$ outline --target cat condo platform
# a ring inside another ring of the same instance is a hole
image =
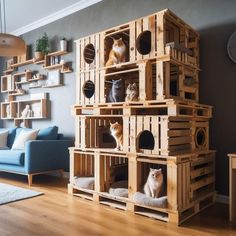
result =
[[[209,150],[209,121],[212,116],[212,107],[198,103],[199,97],[199,34],[168,9],[159,12],[101,32],[76,40],[77,77],[76,84],[76,103],[73,107],[72,112],[75,118],[76,130],[75,147],[70,148],[70,182],[68,186],[68,193],[105,205],[168,222],[172,222],[178,225],[215,202],[215,151]],[[164,193],[156,199],[148,198],[143,192],[143,187],[146,181],[150,168],[161,168],[164,179]],[[114,86],[113,81],[122,80],[122,87],[126,92],[129,84],[136,84],[138,100],[127,100],[123,97],[121,102],[108,102],[109,95]],[[110,52],[113,48],[113,40],[121,38],[126,47],[125,62],[106,67]],[[110,132],[110,123],[119,122],[123,129],[123,150],[115,150],[116,142]]]

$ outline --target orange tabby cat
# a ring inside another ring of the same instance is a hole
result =
[[[109,66],[117,64],[122,62],[126,62],[125,61],[126,45],[125,44],[122,39],[122,38],[118,39],[113,39],[113,45],[111,50],[109,54],[109,58],[107,62],[106,61],[106,66]]]
[[[110,121],[110,129],[111,135],[115,138],[116,142],[116,148],[114,149],[119,150],[123,150],[123,129],[122,125],[117,122],[113,124]]]

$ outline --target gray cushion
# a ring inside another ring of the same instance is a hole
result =
[[[75,176],[73,182],[75,183],[73,183],[76,187],[81,188],[92,190],[94,190],[94,177],[79,177]]]
[[[17,165],[24,165],[24,151],[20,150],[0,150],[0,164],[4,164]]]
[[[165,208],[167,205],[167,196],[165,196],[157,198],[153,198],[148,196],[143,193],[139,192],[136,192],[133,197],[134,202],[136,202],[138,204],[146,206],[154,207]]]
[[[109,193],[115,196],[121,197],[128,198],[128,181],[124,180],[125,181],[118,181],[113,183],[109,189]]]

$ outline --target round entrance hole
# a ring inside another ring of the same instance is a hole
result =
[[[203,147],[206,143],[206,132],[204,128],[198,128],[195,133],[195,141],[196,147]]]
[[[89,80],[85,82],[83,88],[83,92],[85,96],[85,97],[90,98],[94,95],[95,90],[95,86],[93,82]]]
[[[149,31],[145,31],[141,33],[136,40],[136,47],[139,53],[143,55],[149,54],[151,50],[151,32]]]
[[[144,130],[143,133],[142,131],[138,137],[138,148],[141,149],[153,150],[155,145],[155,142],[153,134],[149,131],[148,130]]]
[[[87,44],[84,49],[83,55],[84,57],[85,62],[89,64],[90,64],[94,61],[95,57],[95,49],[93,44]]]

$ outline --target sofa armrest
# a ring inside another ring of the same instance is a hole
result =
[[[28,174],[40,172],[53,170],[60,169],[68,170],[69,162],[69,152],[68,148],[73,145],[72,140],[33,140],[35,141],[30,141],[26,142],[25,149],[25,169]]]

